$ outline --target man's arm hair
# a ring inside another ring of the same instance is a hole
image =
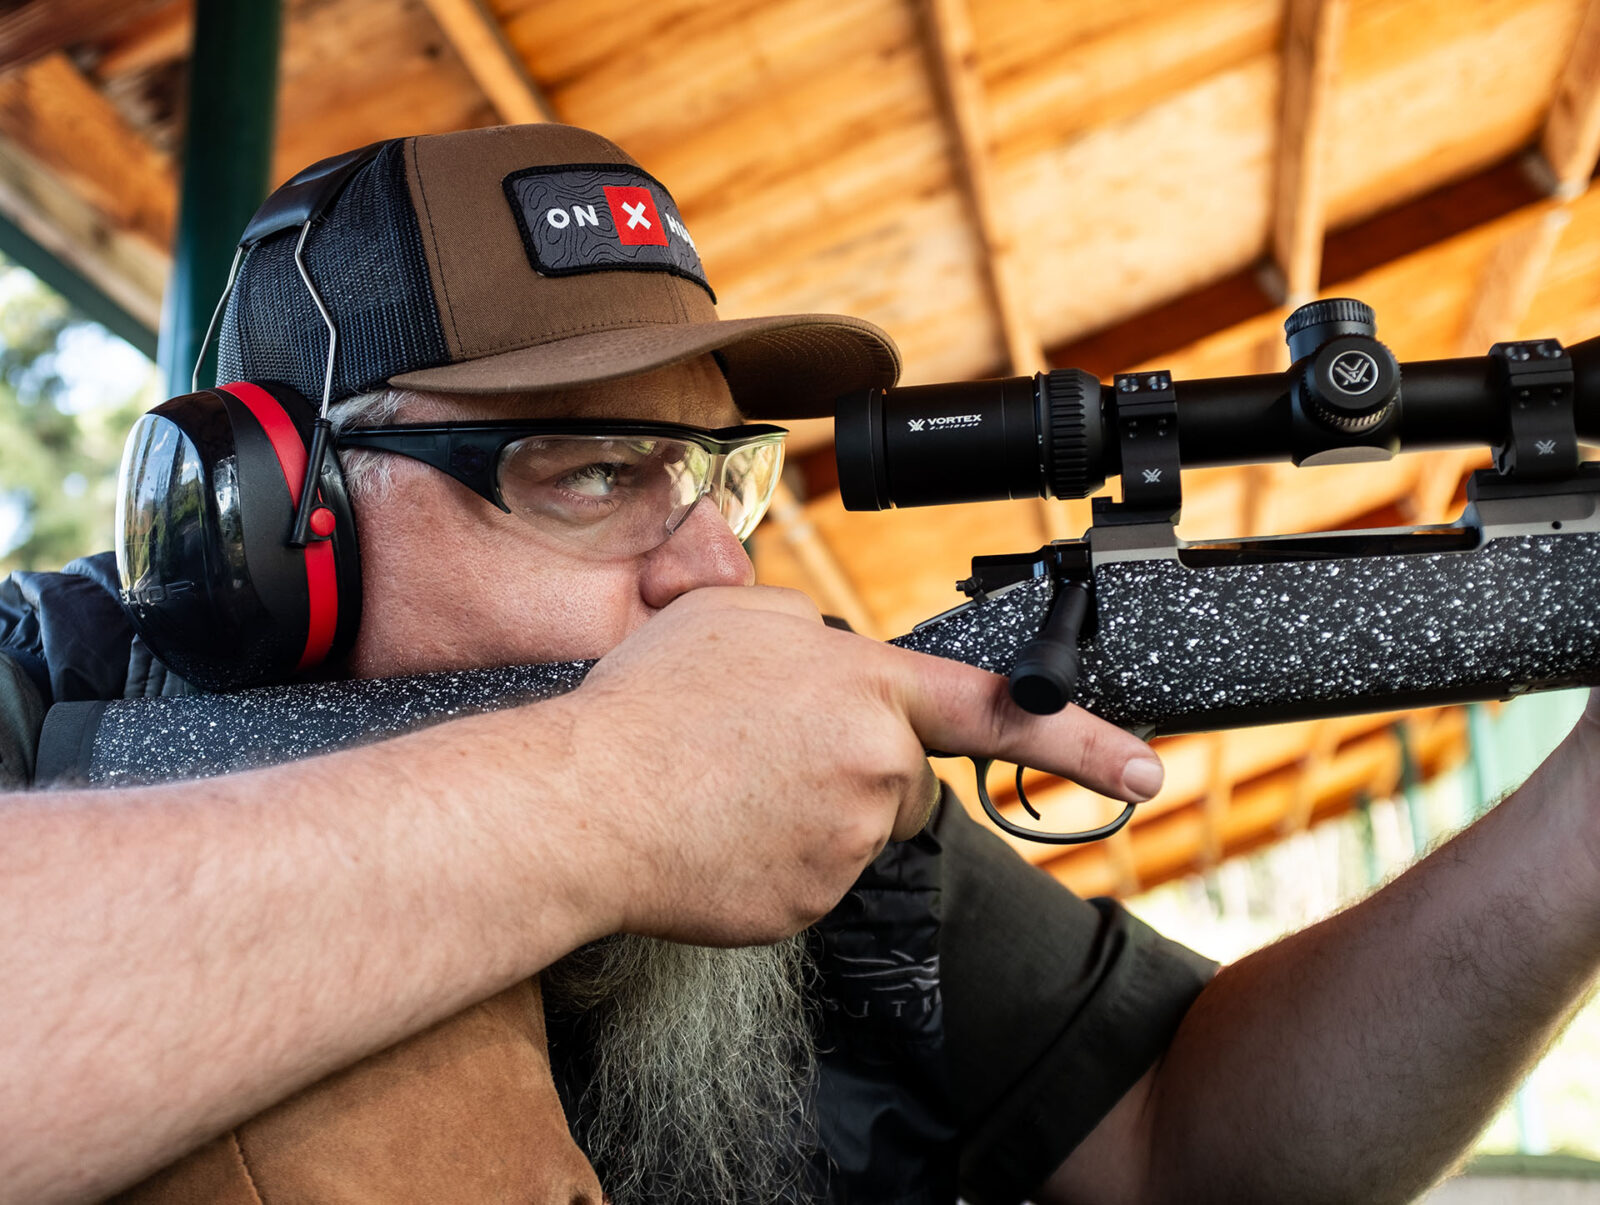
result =
[[[1162,1062],[1126,1095],[1037,1195],[1040,1202],[1270,1201],[1380,1203],[1410,1201],[1449,1170],[1588,995],[1600,962],[1600,808],[1596,807],[1600,730],[1592,711],[1527,783],[1492,812],[1366,901],[1226,967],[1196,1000]]]

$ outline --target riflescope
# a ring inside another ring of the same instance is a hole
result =
[[[857,510],[1033,497],[1081,498],[1097,492],[1111,476],[1159,490],[1174,458],[1183,467],[1291,460],[1298,465],[1386,459],[1399,450],[1478,444],[1494,447],[1500,470],[1529,480],[1571,471],[1576,455],[1570,432],[1589,443],[1600,438],[1600,338],[1565,348],[1555,340],[1500,344],[1487,356],[1399,364],[1377,337],[1372,308],[1357,300],[1328,299],[1301,306],[1284,322],[1292,363],[1287,372],[1183,381],[1161,372],[1119,374],[1109,387],[1084,370],[1066,369],[1025,377],[857,392],[838,399],[835,434],[841,492],[846,509]],[[1546,465],[1541,449],[1564,430],[1559,453]]]

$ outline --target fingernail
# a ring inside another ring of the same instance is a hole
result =
[[[1152,758],[1138,758],[1128,763],[1123,772],[1124,794],[1134,802],[1143,802],[1153,797],[1160,789],[1164,780],[1164,769],[1159,760]]]

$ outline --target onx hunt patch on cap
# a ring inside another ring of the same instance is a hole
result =
[[[609,270],[665,271],[693,280],[716,299],[706,279],[695,246],[668,191],[641,169],[609,164],[529,167],[510,174],[502,181],[534,270],[548,277]]]

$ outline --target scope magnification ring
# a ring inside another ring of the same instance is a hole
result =
[[[1044,475],[1051,495],[1060,498],[1086,498],[1104,484],[1104,473],[1096,471],[1101,464],[1100,381],[1082,370],[1070,369],[1044,373],[1042,407],[1047,412],[1048,436],[1044,449]]]

